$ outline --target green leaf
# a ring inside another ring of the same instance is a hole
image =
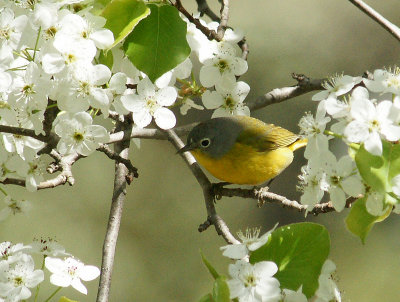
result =
[[[175,7],[168,5],[161,5],[147,4],[151,11],[150,16],[140,22],[125,40],[124,45],[125,53],[134,65],[140,70],[147,74],[151,81],[154,81],[166,72],[175,67],[186,59],[189,55],[191,50],[186,40],[187,25],[180,17],[178,11]]]
[[[100,52],[99,59],[99,63],[105,65],[111,70],[113,66],[113,55],[111,51],[109,51],[101,50]]]
[[[215,301],[212,296],[211,294],[208,294],[204,296],[197,302],[215,302]]]
[[[270,240],[263,246],[252,253],[250,257],[250,263],[254,264],[261,261],[272,261],[276,263],[278,267],[278,272],[274,277],[278,279],[282,288],[287,288],[296,291],[302,284],[303,292],[309,299],[313,295],[318,287],[318,278],[321,272],[322,266],[328,256],[330,248],[330,241],[328,231],[324,226],[313,223],[298,223],[281,227],[272,232]]]
[[[106,6],[101,14],[107,21],[104,28],[107,28],[113,32],[115,40],[111,48],[120,42],[128,36],[139,22],[150,14],[150,9],[145,5],[143,1],[133,0],[114,0]]]
[[[200,252],[202,259],[203,262],[207,268],[210,273],[213,277],[215,279],[219,278],[220,276],[213,266],[210,263],[205,257],[203,253],[201,252]]]
[[[374,190],[381,193],[391,192],[391,186],[390,182],[393,177],[400,173],[400,145],[382,141],[383,149],[382,156],[375,156],[370,153],[362,146],[360,148],[357,152],[355,158],[356,164],[361,176],[365,182],[367,184]]]
[[[79,302],[75,300],[72,300],[64,296],[63,296],[57,301],[60,302]]]
[[[347,227],[349,231],[360,238],[364,245],[366,237],[371,229],[375,223],[380,222],[386,218],[391,212],[391,207],[389,207],[387,212],[381,216],[374,216],[369,213],[366,208],[366,204],[367,196],[359,199],[354,203],[353,203],[350,211],[345,221]]]
[[[108,5],[112,0],[95,0],[94,3],[94,5],[98,4],[104,6]]]
[[[219,277],[215,280],[213,290],[213,300],[216,302],[230,302],[230,295],[229,288],[226,282],[224,277]]]

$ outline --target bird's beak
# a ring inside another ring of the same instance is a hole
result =
[[[177,151],[177,154],[182,154],[183,152],[190,151],[194,149],[196,149],[196,147],[197,147],[195,143],[191,143],[184,146],[184,147]]]

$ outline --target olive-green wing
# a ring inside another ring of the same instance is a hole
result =
[[[289,146],[290,145],[299,139],[299,136],[295,134],[290,131],[275,125],[271,124],[266,124],[260,121],[256,120],[247,124],[237,139],[237,142],[248,145],[252,146],[259,151],[273,150],[276,149]]]

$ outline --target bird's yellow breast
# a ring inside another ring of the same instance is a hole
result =
[[[235,143],[232,149],[220,158],[213,158],[204,153],[199,150],[192,150],[191,152],[199,163],[214,176],[219,179],[230,183],[241,184],[256,185],[261,184],[273,178],[282,172],[293,160],[293,153],[291,149],[286,147],[260,152],[246,144]]]

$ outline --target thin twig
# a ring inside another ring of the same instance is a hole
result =
[[[115,171],[114,186],[111,206],[107,229],[103,247],[102,262],[99,286],[96,302],[107,302],[109,299],[109,295],[111,284],[111,280],[116,246],[122,215],[123,207],[126,195],[127,176],[130,172],[125,165],[116,161],[115,164]],[[115,151],[121,158],[128,159],[128,153],[130,144],[130,140],[124,140],[115,143]],[[131,126],[124,124],[126,123],[117,122],[117,129],[125,132],[128,137],[130,136],[130,132]]]
[[[47,135],[40,134],[36,134],[34,130],[18,127],[4,125],[0,125],[0,132],[23,136],[28,136],[43,142],[47,144],[43,148],[38,151],[38,155],[42,154],[46,154],[50,153],[52,149],[56,146],[60,138],[53,132],[49,131],[48,128],[50,126],[46,125],[49,124],[52,118],[51,114],[47,111],[50,116],[45,116],[45,120],[44,129]]]
[[[202,187],[207,211],[207,221],[199,226],[199,231],[203,231],[213,224],[218,234],[222,236],[227,243],[234,244],[239,242],[230,232],[228,227],[221,217],[217,214],[214,203],[214,189],[211,183],[198,164],[190,153],[191,152],[185,152],[181,154],[181,155],[197,180],[201,187]],[[185,145],[173,130],[167,130],[168,138],[178,151]]]
[[[13,134],[15,135],[28,136],[36,139],[43,142],[47,142],[49,139],[48,137],[41,134],[36,134],[34,130],[18,127],[4,125],[0,125],[0,132]]]
[[[220,19],[209,7],[206,0],[196,0],[198,6],[197,10],[200,12],[200,16],[207,15],[211,20],[219,23],[220,21]]]
[[[58,107],[52,107],[52,106],[57,103],[49,98],[48,99],[48,107],[45,111],[44,113],[43,130],[45,132],[45,136],[50,137],[53,124],[53,123],[59,111]]]
[[[80,154],[75,153],[65,156],[61,156],[57,168],[62,172],[54,178],[38,183],[37,190],[47,189],[56,187],[67,183],[72,186],[74,184],[75,180],[73,176],[71,168],[74,163],[80,158]],[[21,186],[25,186],[26,184],[25,180],[12,178],[7,178],[0,181],[0,183],[5,184],[9,184]]]
[[[276,88],[262,96],[258,97],[256,100],[248,102],[247,104],[250,110],[255,110],[274,104],[279,103],[298,96],[312,91],[325,89],[321,86],[327,79],[311,79],[304,75],[300,74],[294,74],[293,72],[292,77],[298,81],[298,84],[294,86],[280,88]]]
[[[107,116],[115,121],[124,122],[124,115],[118,114],[117,112],[109,110],[108,114],[110,114]]]
[[[371,7],[361,0],[348,0],[357,7],[367,15],[379,24],[387,31],[398,40],[400,41],[400,28],[394,24],[389,21]]]
[[[133,178],[138,178],[138,169],[132,165],[131,161],[128,159],[122,157],[118,154],[112,150],[106,145],[102,145],[96,149],[101,152],[102,152],[106,155],[111,159],[119,163],[122,163],[126,166],[130,173],[129,174],[129,179],[133,180]]]
[[[216,32],[213,30],[208,29],[207,27],[202,24],[201,23],[199,19],[193,17],[183,6],[180,0],[176,0],[173,4],[188,20],[192,23],[204,34],[205,34],[208,39],[211,40],[221,41],[218,36]]]
[[[130,137],[126,137],[123,131],[119,131],[114,133],[110,135],[110,140],[107,144],[111,144],[124,139],[138,138],[149,139],[153,139],[164,140],[168,139],[168,134],[164,131],[159,129],[143,128],[133,128]],[[183,136],[188,134],[193,127],[199,123],[192,123],[186,125],[174,128],[174,130],[179,136]]]
[[[238,42],[238,44],[242,51],[242,59],[247,60],[247,59],[249,52],[249,46],[247,42],[245,37],[244,36],[242,40]]]
[[[218,40],[222,40],[224,36],[226,30],[229,17],[229,0],[224,0],[222,1],[221,10],[221,20],[219,25],[217,29],[217,34]]]
[[[269,192],[267,187],[261,188],[248,189],[236,188],[226,188],[217,186],[214,188],[215,194],[220,196],[233,197],[249,198],[257,201],[257,205],[260,207],[265,203],[276,203],[281,205],[281,206],[296,210],[300,212],[306,213],[307,212],[313,215],[317,215],[322,213],[326,213],[336,211],[333,206],[332,202],[328,202],[314,205],[313,209],[307,210],[309,208],[307,205],[303,205],[298,202],[294,200],[290,200],[285,197],[275,193]],[[352,204],[358,199],[354,197],[349,197],[346,201],[345,208],[350,208]]]

